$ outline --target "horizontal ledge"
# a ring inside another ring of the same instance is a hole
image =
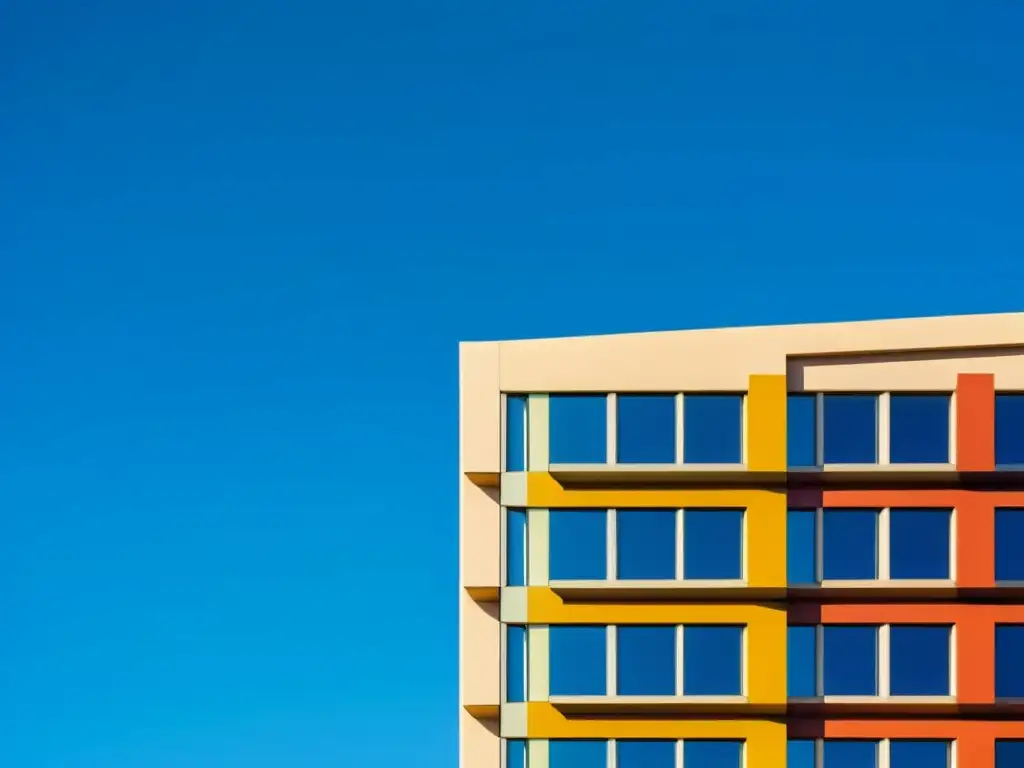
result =
[[[701,599],[726,600],[733,599],[745,601],[777,599],[784,599],[787,591],[782,587],[769,588],[749,587],[744,580],[617,580],[598,581],[576,580],[554,580],[549,583],[550,589],[564,599],[580,601],[623,600],[652,602],[678,599],[682,600]]]
[[[486,603],[498,602],[500,597],[500,588],[496,586],[466,586],[465,589],[468,595],[477,602]]]
[[[480,487],[488,487],[495,488],[500,486],[500,472],[480,472],[466,471],[464,474],[472,483]]]
[[[478,719],[483,719],[498,718],[500,709],[500,705],[496,704],[465,704],[464,708],[469,714]]]
[[[751,704],[746,696],[633,696],[611,695],[607,696],[550,696],[549,703],[564,714],[660,714],[689,713],[714,714],[740,711],[765,713],[774,712],[782,714],[786,706],[781,702],[773,704]]]
[[[843,714],[876,715],[884,717],[894,715],[932,715],[936,716],[967,715],[1003,715],[1024,713],[1024,702],[995,701],[991,702],[961,702],[954,696],[900,696],[888,697],[866,696],[827,696],[818,698],[788,699],[787,712],[800,717],[811,717]]]

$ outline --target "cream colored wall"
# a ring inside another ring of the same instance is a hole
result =
[[[463,590],[460,595],[461,609],[460,697],[463,706],[497,706],[500,702],[500,648],[501,628],[498,603],[477,603]]]
[[[498,587],[500,583],[500,548],[501,534],[500,511],[497,488],[480,488],[463,474],[460,478],[460,557],[461,585],[465,587]]]
[[[460,738],[459,761],[460,768],[501,768],[501,745],[497,718],[490,719],[477,719],[463,709],[460,713]]]
[[[493,343],[465,343],[460,346],[460,470],[464,473],[484,473],[500,471],[500,448],[501,402],[498,376],[499,368],[499,346]]]

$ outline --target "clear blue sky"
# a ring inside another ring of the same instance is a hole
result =
[[[460,340],[1021,309],[1024,268],[1024,102],[1020,97],[1024,6],[1014,2],[793,3],[309,2],[76,2],[5,2],[0,33],[0,557],[0,764],[20,768],[451,767],[456,756],[456,341]]]

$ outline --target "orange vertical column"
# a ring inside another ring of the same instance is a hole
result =
[[[992,471],[995,467],[995,391],[993,374],[959,374],[957,379],[956,396],[956,469],[963,472]]]
[[[957,765],[968,766],[972,768],[995,768],[994,740],[989,729],[981,727],[964,728],[964,731],[957,737]]]
[[[983,491],[963,491],[958,494],[956,505],[956,583],[959,588],[990,588],[995,586],[994,544],[995,538],[995,510],[990,494]]]
[[[991,612],[985,610],[985,606],[967,606],[961,613],[956,625],[957,699],[961,704],[992,704],[995,699],[995,622]]]

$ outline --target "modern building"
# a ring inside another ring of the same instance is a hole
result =
[[[773,327],[738,328],[465,344],[460,349],[460,763],[468,768],[1024,768],[1024,313]]]

